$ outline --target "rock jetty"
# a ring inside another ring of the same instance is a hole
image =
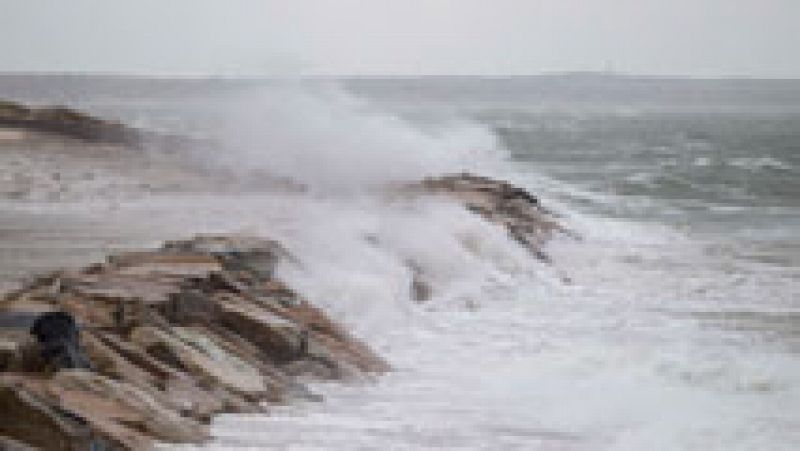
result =
[[[236,236],[199,236],[188,240],[167,242],[160,249],[111,256],[104,262],[76,271],[59,271],[39,278],[0,299],[0,449],[106,450],[151,448],[156,442],[199,443],[209,438],[208,423],[216,414],[262,412],[272,405],[300,398],[317,399],[304,383],[310,380],[358,380],[390,370],[388,363],[276,275],[276,264],[294,260],[280,243],[263,238]],[[505,227],[510,236],[540,259],[548,260],[541,247],[552,234],[565,231],[530,193],[509,183],[471,174],[456,174],[430,178],[402,187],[403,194],[449,197],[489,222]],[[60,107],[32,108],[0,101],[0,128],[29,130],[100,143],[129,146],[141,144],[142,131]],[[422,272],[414,268],[411,292],[419,302],[432,296]]]
[[[110,256],[105,262],[75,271],[62,271],[42,276],[0,300],[0,447],[9,449],[106,450],[151,448],[156,442],[197,443],[208,439],[208,422],[219,413],[264,412],[270,405],[300,398],[316,398],[302,382],[310,380],[356,380],[390,370],[387,362],[276,276],[276,264],[294,259],[277,241],[241,236],[199,236],[189,240],[166,242],[161,249]],[[466,173],[426,179],[405,189],[416,196],[449,196],[486,220],[506,228],[510,236],[544,260],[542,244],[556,232],[566,232],[529,192],[505,182]],[[431,296],[423,274],[416,275],[411,291],[419,302]]]
[[[460,202],[470,211],[479,215],[487,221],[504,227],[512,238],[534,254],[539,259],[549,261],[549,257],[543,252],[543,244],[556,233],[574,236],[572,232],[560,225],[549,211],[543,208],[537,198],[524,189],[504,181],[467,173],[425,178],[419,183],[408,185],[407,189],[414,193],[426,195],[442,195]]]
[[[0,443],[59,450],[110,449],[147,449],[157,442],[199,443],[208,438],[207,422],[216,414],[227,412],[263,412],[270,403],[284,403],[292,399],[314,397],[301,382],[306,379],[347,380],[387,371],[390,366],[367,346],[295,292],[274,274],[276,263],[291,256],[275,241],[244,237],[200,236],[190,240],[168,242],[159,250],[122,254],[79,271],[62,271],[42,277],[5,297],[0,307]]]
[[[15,102],[0,100],[0,128],[9,128],[48,133],[97,143],[133,146],[140,145],[145,134],[143,132],[127,126],[119,122],[98,118],[82,112],[59,106],[54,106],[35,108],[26,106]]]

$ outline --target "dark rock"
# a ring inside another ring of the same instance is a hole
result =
[[[432,295],[432,290],[430,285],[422,280],[418,277],[413,277],[411,287],[411,296],[414,301],[421,302],[429,301]]]
[[[182,325],[201,324],[208,324],[215,320],[217,310],[215,304],[209,299],[208,295],[196,289],[188,289],[172,295],[165,308],[165,317],[171,323]]]
[[[413,262],[407,262],[411,272],[411,285],[410,289],[411,299],[418,302],[424,302],[429,300],[432,296],[433,292],[431,284],[426,279],[423,271],[419,267],[418,265]]]

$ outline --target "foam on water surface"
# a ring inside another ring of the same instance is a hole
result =
[[[669,227],[642,225],[574,213],[564,218],[584,239],[561,238],[547,245],[555,264],[545,265],[520,252],[515,243],[473,218],[434,202],[392,208],[376,200],[315,200],[300,210],[297,201],[253,198],[243,211],[255,212],[250,226],[281,223],[263,212],[284,211],[283,231],[273,226],[299,257],[300,267],[285,268],[286,274],[312,299],[329,307],[392,361],[398,370],[378,380],[352,386],[322,384],[315,388],[327,397],[324,403],[277,408],[270,416],[222,416],[214,425],[216,440],[208,449],[273,447],[291,449],[641,449],[657,443],[659,449],[791,449],[800,429],[794,414],[800,404],[799,363],[785,347],[795,336],[773,341],[763,335],[710,326],[699,313],[710,311],[791,309],[790,280],[706,254],[702,244]],[[423,258],[434,252],[430,270],[444,281],[433,300],[418,306],[409,300],[406,258]],[[494,242],[489,251],[477,251],[458,239],[465,229],[484,242]],[[768,302],[755,298],[769,289],[777,295]],[[298,211],[311,212],[309,217],[288,218]],[[335,219],[318,221],[335,211]]]
[[[65,226],[45,244],[51,248],[97,245],[96,230],[108,231],[107,246],[157,245],[160,241],[198,233],[254,233],[281,241],[297,259],[279,268],[282,278],[351,327],[391,361],[396,371],[372,381],[352,385],[316,384],[326,401],[274,408],[268,416],[222,416],[213,423],[214,440],[207,449],[792,449],[800,440],[800,332],[798,328],[797,267],[742,256],[753,238],[744,230],[775,231],[779,243],[791,243],[796,234],[742,220],[729,227],[713,228],[717,215],[761,211],[768,223],[779,208],[789,222],[797,212],[781,191],[761,209],[729,210],[728,192],[699,184],[703,179],[692,172],[692,184],[659,193],[657,170],[706,170],[720,159],[707,155],[719,142],[688,145],[683,120],[654,126],[645,112],[613,107],[607,118],[590,110],[575,114],[563,111],[548,119],[546,109],[496,111],[497,106],[437,104],[435,110],[492,112],[511,132],[476,124],[475,117],[441,129],[429,122],[422,127],[337,92],[299,91],[291,87],[262,91],[225,103],[230,121],[208,133],[224,144],[224,153],[191,155],[198,167],[226,174],[224,194],[212,183],[170,192],[118,197],[101,172],[98,187],[57,201],[8,203],[29,215],[83,222],[73,234]],[[561,236],[546,245],[553,264],[538,262],[500,229],[444,199],[401,199],[376,186],[465,169],[512,180],[540,197],[581,240]],[[245,190],[249,182],[272,170],[305,183],[308,189],[301,192]],[[411,301],[412,263],[425,274],[433,289],[433,299],[420,305]],[[790,160],[746,156],[727,165],[755,175]],[[624,172],[637,187],[633,193],[617,188]],[[645,129],[628,129],[613,119],[645,121]],[[696,225],[705,221],[714,233],[699,233]],[[567,142],[552,137],[552,126]],[[506,146],[511,152],[516,161],[506,161]],[[727,136],[723,125],[711,129]]]

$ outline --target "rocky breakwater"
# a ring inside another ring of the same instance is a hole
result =
[[[145,136],[143,132],[111,120],[101,119],[66,107],[54,106],[35,108],[9,101],[0,100],[0,128],[15,129],[28,131],[41,132],[98,143],[132,146],[140,145]]]
[[[277,242],[253,238],[201,236],[191,240],[168,242],[159,250],[118,255],[79,271],[53,273],[7,295],[0,305],[0,445],[52,449],[147,449],[157,442],[200,442],[208,438],[207,422],[219,412],[263,412],[270,403],[282,403],[298,397],[314,397],[302,383],[306,378],[348,380],[388,370],[387,363],[275,276],[275,264],[290,257]]]
[[[275,274],[277,264],[299,264],[279,243],[265,239],[236,236],[200,236],[190,240],[166,242],[160,249],[112,256],[103,263],[75,271],[59,271],[38,278],[0,300],[0,449],[29,446],[47,449],[147,449],[157,442],[194,443],[208,439],[207,425],[214,415],[229,412],[264,412],[272,404],[316,396],[303,384],[310,380],[359,380],[391,369],[380,356],[296,292]],[[455,201],[487,221],[505,228],[510,236],[539,258],[546,259],[541,246],[553,233],[566,232],[531,194],[506,182],[468,174],[458,174],[427,179],[400,189],[407,196],[441,196]],[[416,270],[411,293],[420,302],[433,294],[422,270]]]
[[[543,249],[543,244],[555,234],[559,233],[575,237],[571,231],[561,226],[555,219],[552,213],[544,208],[536,197],[524,189],[504,181],[467,173],[427,178],[418,183],[406,186],[411,193],[426,195],[441,195],[458,201],[468,210],[479,215],[487,221],[505,228],[513,239],[530,251],[539,259],[550,261]]]
[[[45,135],[76,140],[84,142],[121,148],[152,149],[168,152],[214,145],[206,140],[161,131],[132,127],[116,120],[102,118],[74,109],[58,105],[34,107],[11,101],[0,99],[0,136],[17,132]]]
[[[557,222],[553,214],[542,206],[537,198],[526,190],[505,181],[468,173],[460,173],[427,178],[419,182],[403,186],[400,191],[411,196],[439,196],[451,201],[456,201],[469,211],[489,222],[505,229],[511,238],[531,253],[535,258],[550,263],[550,257],[544,252],[544,244],[557,233],[575,238],[579,238],[574,233]],[[434,294],[433,285],[425,273],[413,262],[409,262],[409,267],[412,273],[411,295],[414,300],[420,302],[429,300]]]

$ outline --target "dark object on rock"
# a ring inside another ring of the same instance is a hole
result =
[[[80,346],[79,333],[77,325],[73,317],[66,312],[52,312],[42,314],[34,323],[31,329],[31,334],[35,336],[41,347],[41,355],[48,366],[53,369],[89,369],[90,365]]]

